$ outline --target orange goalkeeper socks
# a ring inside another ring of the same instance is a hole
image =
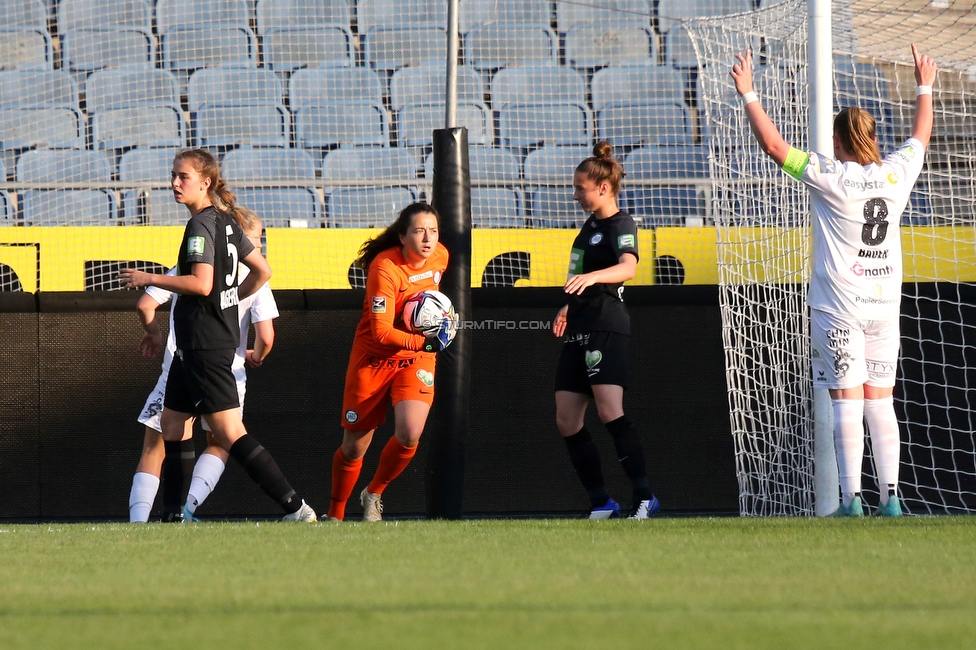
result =
[[[386,487],[407,467],[414,456],[419,445],[412,447],[404,447],[393,435],[382,451],[379,466],[372,480],[366,490],[373,494],[382,494]]]
[[[331,499],[328,517],[343,520],[344,518],[346,504],[352,493],[360,474],[362,463],[362,458],[354,460],[347,459],[340,448],[334,453],[332,468],[332,478]]]

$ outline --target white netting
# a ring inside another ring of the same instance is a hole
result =
[[[742,514],[813,514],[813,431],[808,329],[804,304],[809,268],[809,215],[806,189],[780,172],[755,143],[728,72],[737,53],[750,46],[757,54],[756,90],[787,141],[799,148],[808,148],[807,2],[793,0],[758,11],[717,20],[697,20],[684,25],[699,59],[699,77],[707,123],[704,130],[713,165],[726,352]],[[935,130],[925,168],[902,220],[907,285],[902,311],[903,348],[896,402],[903,434],[902,499],[915,512],[970,512],[976,505],[976,453],[967,372],[971,368],[974,216],[973,129],[971,108],[976,92],[972,65],[976,36],[973,32],[972,3],[939,7],[933,4],[835,0],[833,4],[834,109],[855,104],[874,113],[883,155],[909,135],[914,110],[915,84],[909,46],[912,41],[939,61],[941,70],[935,93]],[[866,482],[868,502],[877,503],[877,490]]]

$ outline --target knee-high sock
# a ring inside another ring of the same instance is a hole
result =
[[[193,441],[192,439],[181,441],[164,441],[165,456],[161,468],[161,481],[163,497],[163,509],[165,514],[181,514],[185,495],[190,476],[186,466],[192,467],[195,454]]]
[[[373,494],[382,494],[386,487],[407,467],[414,456],[419,446],[407,447],[401,444],[393,435],[382,451],[378,468],[366,490]]]
[[[861,492],[861,476],[864,448],[864,427],[863,423],[864,407],[864,400],[832,399],[834,422],[834,440],[840,485],[845,507],[849,506],[853,496]]]
[[[575,434],[563,438],[573,466],[590,499],[592,508],[598,508],[606,504],[609,497],[602,472],[599,450],[585,426]]]
[[[646,464],[639,433],[634,422],[625,415],[605,424],[613,439],[619,462],[632,483],[634,502],[651,499],[652,494],[646,469]]]
[[[878,479],[882,505],[887,504],[889,490],[896,491],[899,478],[900,448],[900,440],[898,424],[893,404],[893,396],[880,399],[865,399],[864,404],[864,415],[870,433],[873,453],[878,474]]]
[[[332,468],[331,497],[328,517],[343,520],[344,518],[346,504],[351,495],[360,474],[363,461],[362,458],[353,460],[347,459],[340,448],[334,453]]]
[[[144,523],[148,522],[160,483],[160,478],[145,472],[138,472],[134,474],[129,500],[130,522],[135,523]]]
[[[268,451],[249,434],[245,434],[232,445],[229,452],[232,457],[239,462],[251,478],[265,493],[279,504],[286,513],[295,513],[301,508],[302,503],[284,476]]]
[[[225,468],[225,463],[219,458],[213,454],[205,453],[199,457],[194,467],[186,502],[186,508],[192,514],[205,500],[213,490],[220,478]]]

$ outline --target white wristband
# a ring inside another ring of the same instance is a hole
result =
[[[758,95],[753,91],[749,91],[740,96],[744,106],[754,102],[758,102],[759,100]]]
[[[932,86],[928,85],[919,85],[917,88],[917,96],[926,95],[932,95]]]

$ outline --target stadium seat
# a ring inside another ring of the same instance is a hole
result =
[[[508,23],[549,25],[551,20],[549,0],[459,0],[459,29],[462,34],[466,34],[479,25],[495,23]]]
[[[282,85],[278,77],[273,71],[265,69],[205,68],[196,71],[190,76],[188,86],[188,107],[191,113],[205,105],[218,106],[234,106],[283,105]]]
[[[510,152],[504,149],[480,146],[469,147],[468,155],[470,180],[475,181],[506,182],[504,181],[517,182],[520,178],[519,159]],[[425,162],[425,178],[433,178],[433,154],[429,154]]]
[[[371,28],[379,26],[404,25],[417,25],[428,24],[437,26],[442,29],[446,28],[447,16],[447,3],[440,0],[358,0],[357,9],[357,21],[358,31],[360,35],[366,34]]]
[[[266,36],[272,29],[293,27],[312,28],[339,26],[349,31],[351,23],[350,8],[352,3],[347,0],[257,0],[256,20],[258,36]]]
[[[680,24],[676,24],[664,37],[666,60],[671,67],[682,70],[694,69],[698,67],[697,56],[687,30]]]
[[[590,0],[586,2],[556,2],[556,23],[560,34],[566,34],[575,26],[586,23],[619,24],[625,24],[650,27],[651,3],[647,0]]]
[[[591,83],[592,104],[594,111],[598,112],[611,103],[643,102],[647,103],[664,102],[682,104],[685,98],[685,82],[680,73],[668,66],[614,66],[601,69],[594,74]]]
[[[478,228],[522,228],[526,227],[525,210],[525,200],[521,189],[514,187],[490,187],[476,186],[471,188],[471,204],[472,226]]]
[[[94,148],[100,150],[113,150],[126,149],[138,146],[157,147],[182,147],[186,145],[186,125],[183,112],[178,105],[146,104],[101,109],[92,113],[92,137]]]
[[[400,110],[408,104],[443,104],[446,94],[445,65],[432,63],[426,65],[404,68],[393,73],[390,83],[391,108],[395,112]],[[480,104],[484,102],[485,86],[481,74],[470,66],[463,65],[457,67],[457,99],[458,103]]]
[[[511,65],[557,65],[559,44],[557,37],[547,24],[493,23],[474,27],[464,35],[464,59],[466,63],[480,71],[492,71]]]
[[[60,0],[58,4],[57,19],[58,33],[64,35],[75,29],[84,28],[102,28],[125,27],[152,31],[153,5],[145,0],[114,0],[107,2],[100,0]]]
[[[395,148],[365,147],[338,148],[326,154],[322,168],[322,178],[330,181],[345,180],[398,180],[415,178],[417,174],[415,159],[407,150]]]
[[[527,188],[526,192],[528,207],[529,224],[533,227],[542,228],[578,228],[584,223],[588,216],[573,199],[573,186],[560,186],[558,187],[543,187]]]
[[[0,74],[0,108],[23,107],[44,107],[53,108],[60,107],[77,109],[79,105],[79,95],[77,87],[70,73],[58,70],[2,70]]]
[[[384,92],[383,83],[377,73],[367,68],[355,67],[351,68],[311,68],[296,70],[290,79],[288,86],[288,95],[291,111],[297,111],[308,106],[334,104],[340,102],[382,105]]]
[[[230,27],[250,28],[251,11],[246,0],[208,0],[204,3],[197,0],[158,0],[156,7],[156,31],[161,36],[165,36],[175,29],[181,28],[198,29],[206,29],[208,25]]]
[[[530,152],[526,157],[524,163],[524,173],[526,181],[556,182],[571,185],[576,167],[585,159],[592,155],[592,148],[588,146],[567,146],[559,147],[547,146]]]
[[[686,106],[668,102],[648,103],[624,102],[613,102],[596,112],[597,138],[609,142],[616,147],[629,147],[647,144],[691,144],[693,140],[691,116]]]
[[[433,142],[433,131],[444,127],[444,103],[434,104],[408,104],[397,112],[397,139],[401,147],[431,147]],[[468,128],[468,143],[476,145],[489,145],[493,142],[492,129],[492,113],[481,103],[459,103],[457,107],[457,126]]]
[[[80,27],[64,33],[61,38],[62,69],[77,73],[85,73],[106,68],[116,68],[132,66],[140,66],[153,67],[156,59],[156,40],[149,29],[130,27]]]
[[[81,112],[76,108],[60,107],[62,108],[0,108],[0,155],[8,168],[14,167],[16,156],[21,151],[37,147],[62,148],[85,148],[85,125]]]
[[[5,190],[0,190],[0,227],[7,226],[12,226],[17,224],[16,219],[16,212],[10,194]]]
[[[417,193],[414,189],[403,187],[372,187],[368,188],[339,188],[327,193],[326,201],[328,225],[331,227],[384,228],[394,221],[397,215],[403,208],[417,200]]]
[[[265,65],[272,70],[287,72],[310,66],[354,66],[356,57],[353,37],[348,28],[340,26],[306,27],[281,27],[272,28],[264,35],[263,46]]]
[[[528,66],[515,68],[505,68],[496,73],[491,83],[491,96],[493,110],[498,111],[510,103],[528,104],[547,103],[569,103],[586,104],[586,91],[584,78],[577,72],[567,67]]]
[[[567,65],[578,70],[592,70],[606,66],[622,64],[656,66],[658,57],[657,39],[650,27],[644,25],[624,24],[582,23],[573,26],[566,35],[565,50]]]
[[[443,27],[434,24],[398,25],[383,25],[372,27],[364,34],[360,32],[363,45],[366,65],[373,69],[389,72],[410,65],[419,65],[429,61],[446,61],[446,36]]]
[[[86,86],[86,106],[90,114],[105,108],[115,108],[124,106],[154,104],[180,107],[180,96],[177,81],[173,74],[166,70],[155,68],[103,69],[92,74],[88,79]]]
[[[524,163],[524,175],[527,186],[526,191],[527,214],[530,218],[530,224],[536,227],[553,228],[564,228],[577,227],[585,220],[586,216],[573,199],[573,177],[576,167],[586,158],[592,155],[592,149],[589,145],[556,147],[548,146],[530,152],[526,157]],[[533,183],[562,184],[558,186],[538,186]]]
[[[39,190],[24,191],[22,198],[24,225],[116,225],[118,217],[115,193],[109,190]],[[24,183],[102,182],[111,180],[111,166],[105,156],[97,152],[78,150],[33,150],[21,155],[16,167],[16,181]]]
[[[311,180],[316,178],[314,158],[307,152],[299,149],[257,149],[244,147],[227,153],[221,162],[222,174],[228,182],[263,180]]]
[[[34,28],[47,31],[48,14],[47,9],[41,0],[0,0],[0,25],[5,29],[13,29]]]
[[[322,209],[321,201],[317,192],[313,187],[244,187],[236,186],[233,190],[236,195],[238,204],[250,209],[258,215],[265,227],[323,228]]]
[[[659,0],[657,11],[658,21],[658,30],[662,33],[666,34],[683,19],[701,18],[705,17],[749,12],[753,11],[753,0]]]
[[[579,103],[560,103],[556,104],[537,103],[533,104],[507,104],[498,112],[499,138],[501,146],[516,149],[533,147],[546,144],[563,145],[582,145],[592,141],[592,114],[586,105]]]
[[[326,150],[342,145],[366,145],[389,146],[388,114],[381,104],[339,103],[303,106],[295,112],[296,136],[300,147],[308,149]]]
[[[40,149],[26,152],[20,156],[16,168],[16,181],[26,183],[61,182],[102,182],[111,180],[112,171],[109,161],[103,154],[94,151],[63,149],[58,150]]]
[[[147,182],[166,185],[166,189],[160,188],[140,190],[128,190],[123,192],[123,223],[128,224],[146,223],[150,225],[184,225],[189,217],[188,209],[174,201],[172,190],[168,187],[174,157],[179,148],[161,149],[135,148],[122,154],[119,164],[119,180],[125,182]]]
[[[623,164],[626,172],[630,177],[642,179],[665,178],[709,178],[708,152],[704,145],[671,146],[658,146],[652,145],[633,150],[623,158]]]
[[[53,65],[51,37],[45,28],[10,28],[0,29],[0,68],[8,69],[12,68],[25,69],[52,69]]]
[[[287,147],[290,142],[290,117],[283,105],[264,105],[247,106],[221,106],[203,105],[191,117],[197,146],[202,147],[228,148],[244,145],[271,147]]]
[[[255,68],[257,60],[256,54],[255,37],[249,28],[239,27],[214,26],[207,28],[176,28],[161,36],[161,43],[163,55],[163,67],[174,72],[180,84],[181,94],[185,94],[188,75],[195,69],[220,66],[238,68]]]

